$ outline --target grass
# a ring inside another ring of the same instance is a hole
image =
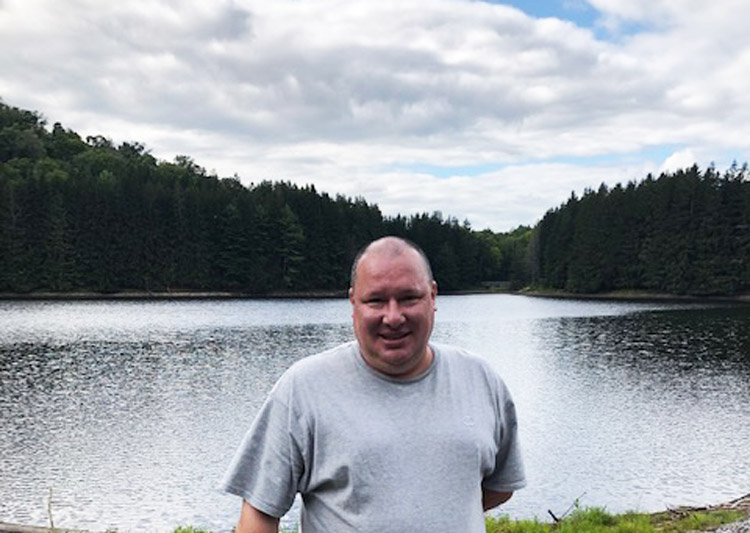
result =
[[[674,520],[670,520],[663,517],[664,513],[654,516],[654,520],[662,523],[662,527],[658,531],[669,533],[679,533],[694,530],[702,530],[713,529],[721,525],[739,520],[746,515],[738,511],[723,510],[693,512]]]
[[[487,533],[658,533],[683,533],[707,530],[741,519],[745,514],[737,511],[718,510],[689,512],[676,514],[672,513],[661,513],[654,515],[632,512],[614,515],[601,508],[576,509],[570,516],[555,523],[544,523],[537,520],[523,520],[515,521],[503,516],[496,518],[490,517],[486,519]]]
[[[538,520],[511,520],[508,516],[486,517],[486,533],[683,533],[712,530],[720,526],[743,518],[745,514],[739,511],[730,511],[721,509],[702,511],[666,512],[654,514],[635,513],[631,512],[614,515],[601,508],[594,507],[590,508],[577,508],[567,517],[555,523],[542,522]],[[208,530],[189,526],[180,526],[172,533],[212,533]]]

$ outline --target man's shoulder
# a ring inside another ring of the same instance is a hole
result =
[[[351,355],[354,353],[356,342],[348,342],[308,356],[296,362],[285,373],[297,379],[306,379],[310,377],[317,377],[321,375],[328,375],[335,374],[345,369],[351,362]]]
[[[317,390],[324,389],[330,385],[342,380],[351,364],[351,353],[354,348],[352,343],[345,343],[318,353],[304,357],[293,364],[285,371],[274,385],[271,396],[285,402],[289,402],[291,397],[295,397],[300,394],[306,395]]]
[[[437,353],[438,357],[447,368],[450,373],[459,373],[468,374],[468,378],[476,379],[481,378],[488,383],[504,388],[504,383],[498,372],[491,364],[488,360],[465,348],[449,344],[431,342],[430,344]]]
[[[472,368],[494,371],[488,361],[475,353],[465,348],[455,345],[437,342],[430,342],[430,346],[439,354],[438,356],[443,358],[451,364],[459,365]]]

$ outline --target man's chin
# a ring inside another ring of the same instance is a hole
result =
[[[378,352],[379,359],[392,368],[400,368],[413,365],[414,363],[419,357],[415,352],[414,347],[409,343],[404,343],[396,347],[383,347]]]

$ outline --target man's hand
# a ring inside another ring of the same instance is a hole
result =
[[[509,500],[514,492],[496,492],[482,487],[482,502],[484,511],[491,509]]]
[[[266,514],[251,506],[247,501],[243,500],[242,510],[239,522],[234,533],[278,533],[279,519],[275,517]]]

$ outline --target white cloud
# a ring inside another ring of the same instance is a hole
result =
[[[410,2],[355,0],[173,2],[168,0],[135,0],[119,4],[93,1],[6,0],[0,6],[0,48],[16,52],[0,55],[0,94],[8,104],[37,110],[84,135],[105,134],[117,142],[139,140],[162,159],[185,153],[221,175],[238,174],[247,182],[276,178],[315,184],[319,191],[363,196],[390,214],[434,210],[498,230],[535,222],[546,210],[566,200],[572,190],[644,177],[646,172],[698,157],[702,166],[728,156],[743,161],[750,151],[750,95],[745,89],[750,68],[750,40],[744,26],[750,7],[740,0],[589,0],[606,21],[641,24],[641,31],[610,41],[598,40],[592,31],[554,18],[534,19],[511,7],[458,0],[417,0]],[[453,167],[495,164],[499,172],[444,178],[406,169],[422,165]],[[667,145],[675,154],[662,162],[651,156],[636,157]],[[607,161],[592,166],[587,157]]]
[[[661,166],[659,170],[660,172],[673,172],[680,169],[683,169],[690,166],[697,161],[695,153],[692,149],[688,148],[676,152],[670,155]]]

